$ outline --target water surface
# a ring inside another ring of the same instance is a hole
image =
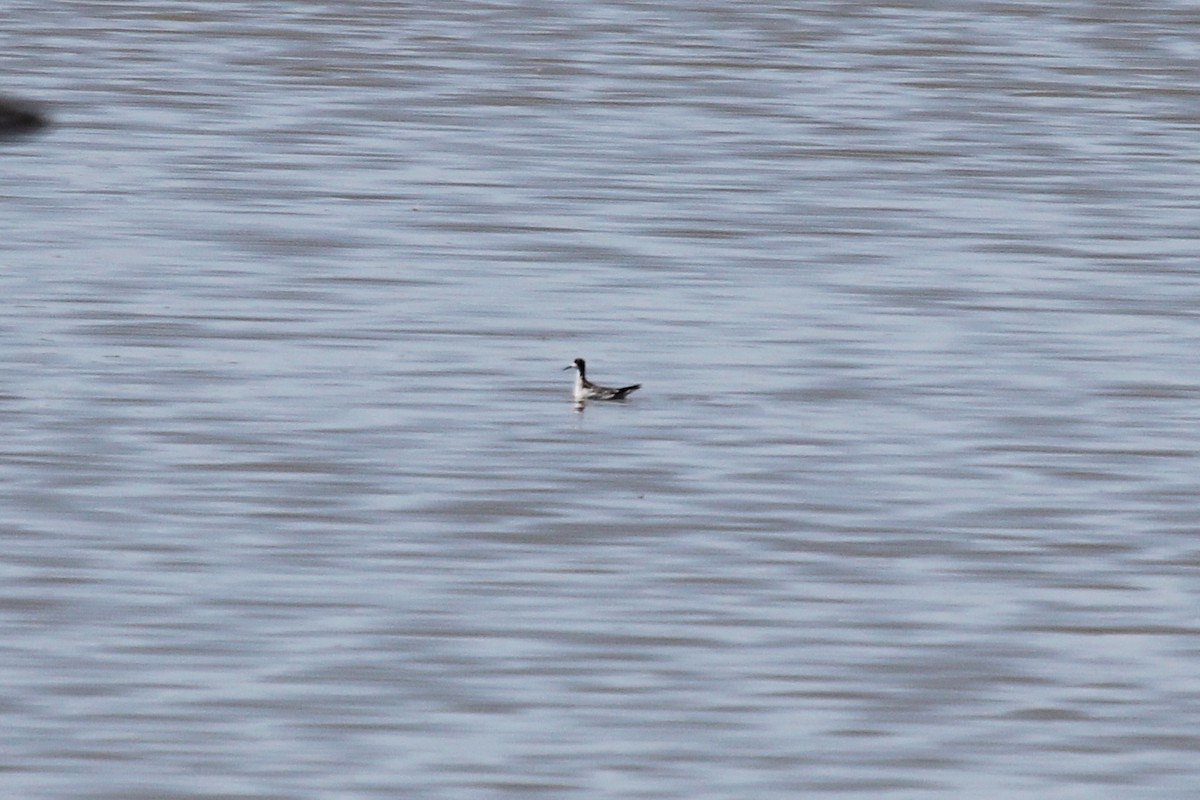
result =
[[[1191,797],[1200,777],[1197,503],[1200,118],[1199,14],[1190,4],[847,4],[539,2],[229,4],[17,4],[3,33],[4,93],[45,104],[50,130],[1,145],[0,376],[0,770],[12,796],[55,798],[396,798]],[[644,383],[628,403],[572,408],[566,363],[578,356],[602,383]]]

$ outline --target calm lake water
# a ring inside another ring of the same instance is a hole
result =
[[[650,798],[1195,798],[1200,776],[1200,10],[1193,2],[1083,3],[457,2],[83,2],[11,2],[3,13],[0,93],[41,104],[54,127],[0,146],[0,783],[7,798],[147,800]],[[578,356],[602,383],[643,383],[629,403],[572,407],[568,363]]]

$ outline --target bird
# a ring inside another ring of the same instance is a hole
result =
[[[613,388],[596,385],[589,381],[586,376],[586,364],[584,359],[576,358],[571,365],[566,366],[563,370],[576,369],[577,373],[575,379],[573,393],[575,401],[579,403],[588,400],[623,400],[632,392],[640,388],[641,384],[636,384],[618,388]]]

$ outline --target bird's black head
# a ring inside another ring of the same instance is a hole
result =
[[[563,370],[576,368],[582,376],[585,372],[586,367],[584,359],[580,358],[576,358],[571,365],[564,368]]]

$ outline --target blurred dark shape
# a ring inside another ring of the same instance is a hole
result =
[[[28,103],[11,98],[0,97],[0,140],[32,133],[46,127],[49,123],[44,114]]]

